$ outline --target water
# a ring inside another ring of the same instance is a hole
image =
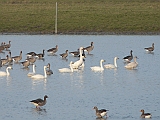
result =
[[[97,106],[99,109],[104,108],[109,110],[108,115],[109,120],[140,120],[140,110],[143,109],[147,112],[152,112],[152,120],[160,120],[159,110],[160,112],[160,89],[159,70],[160,66],[159,62],[160,54],[160,46],[158,48],[160,36],[134,36],[98,35],[49,35],[0,35],[0,42],[7,42],[11,39],[11,49],[12,56],[20,55],[19,54],[22,49],[23,55],[22,61],[26,60],[26,53],[33,51],[41,54],[43,49],[47,50],[58,45],[59,49],[55,56],[48,56],[45,50],[45,60],[36,60],[36,73],[44,74],[43,71],[43,66],[50,63],[54,74],[50,76],[45,80],[33,80],[26,76],[28,72],[32,71],[32,66],[24,70],[21,64],[12,64],[13,70],[10,70],[10,76],[6,77],[0,77],[0,107],[1,105],[0,119],[9,120],[14,119],[18,120],[27,119],[32,119],[36,120],[40,119],[75,120],[96,120],[95,112],[92,107]],[[76,61],[79,59],[70,55],[69,55],[66,60],[62,60],[59,55],[67,49],[70,51],[75,51],[81,46],[87,47],[92,40],[94,43],[94,49],[91,53],[91,55],[86,55],[85,64],[84,69],[73,73],[58,73],[58,68],[69,67],[70,61]],[[108,70],[106,69],[102,72],[94,72],[89,68],[92,66],[99,65],[100,59],[104,59],[107,61],[103,64],[113,63],[113,59],[116,55],[120,58],[117,62],[118,66],[118,70]],[[131,48],[133,51],[133,55],[138,57],[139,66],[134,70],[126,70],[124,67],[123,57],[130,54]],[[44,95],[48,95],[47,104],[43,106],[41,111],[36,110],[34,105],[28,102],[31,100],[39,98],[43,98]],[[149,47],[154,41],[155,45],[155,53],[149,54],[144,51],[144,47]],[[5,58],[9,51],[0,54],[1,58]],[[6,66],[2,66],[0,70],[5,71]]]

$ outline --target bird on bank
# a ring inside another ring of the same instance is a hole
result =
[[[49,97],[46,95],[44,96],[44,100],[43,100],[40,98],[33,100],[29,101],[37,107],[35,108],[38,108],[39,110],[40,106],[44,106],[47,102],[47,100],[45,100]]]
[[[139,111],[142,112],[141,117],[142,118],[151,118],[152,115],[149,113],[144,113],[144,112],[145,111],[143,109]]]
[[[133,59],[132,51],[133,52],[131,49],[130,53],[131,54],[123,58],[124,61],[129,62]]]
[[[93,43],[92,41],[91,44],[91,45],[87,47],[84,48],[84,51],[87,51],[89,55],[90,53],[94,48]]]
[[[154,49],[154,43],[152,43],[152,47],[143,48],[148,52],[152,52]]]
[[[107,117],[107,111],[108,111],[110,110],[102,109],[98,110],[98,108],[96,106],[93,108],[96,112],[96,116],[99,118],[101,118],[105,116]]]

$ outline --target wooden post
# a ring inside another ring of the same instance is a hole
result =
[[[57,1],[56,4],[56,11],[55,24],[55,34],[57,34],[57,9],[58,11],[57,5]]]

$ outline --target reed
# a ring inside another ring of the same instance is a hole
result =
[[[58,33],[82,32],[118,32],[116,33],[125,32],[135,33],[142,32],[160,32],[160,4],[159,0],[100,0],[58,0]],[[0,3],[0,32],[2,33],[6,32],[7,33],[49,33],[54,33],[55,27],[55,7],[56,0],[1,0]]]

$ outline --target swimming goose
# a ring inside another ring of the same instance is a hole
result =
[[[46,70],[46,74],[49,75],[53,74],[53,72],[50,68],[50,64],[49,62],[47,66],[48,70]]]
[[[35,55],[37,56],[35,57],[41,58],[39,59],[44,58],[45,53],[44,52],[45,50],[43,48],[43,52]]]
[[[131,49],[130,54],[130,55],[123,58],[126,62],[130,62],[133,58],[132,52],[133,52]]]
[[[73,67],[72,66],[73,62],[71,61],[69,66],[71,67],[69,68],[63,68],[59,69],[58,68],[59,72],[64,72],[62,73],[66,72],[64,73],[68,72],[66,73],[73,72]]]
[[[33,76],[34,74],[35,76],[35,64],[33,64],[33,72],[30,72],[26,75],[29,77]]]
[[[152,47],[144,48],[146,51],[151,52],[154,50],[154,43],[152,43]]]
[[[91,70],[96,71],[103,71],[104,69],[102,63],[106,61],[102,59],[100,61],[100,66],[95,66],[91,67],[90,66]]]
[[[142,118],[151,118],[152,115],[149,113],[144,113],[144,112],[145,111],[143,109],[139,111],[142,112],[141,117]]]
[[[46,70],[47,66],[44,66],[44,75],[38,74],[36,74],[30,77],[33,79],[43,79],[47,78]]]
[[[22,51],[20,51],[20,55],[18,56],[16,56],[12,57],[13,61],[15,61],[17,64],[22,58]]]
[[[31,63],[29,64],[33,64],[36,60],[37,59],[33,56],[26,59],[27,60]]]
[[[107,64],[103,66],[106,68],[112,69],[117,68],[117,59],[118,59],[120,58],[116,57],[114,59],[114,65],[112,64]]]
[[[8,58],[9,58],[7,54],[6,59],[1,59],[2,65],[4,65],[8,63]]]
[[[58,50],[58,46],[57,44],[55,48],[48,49],[47,52],[51,54],[55,54]]]
[[[36,56],[36,53],[34,52],[30,52],[26,54],[28,56],[26,57],[31,57]]]
[[[46,94],[44,97],[44,100],[40,99],[40,98],[33,100],[29,101],[37,107],[35,108],[40,108],[40,106],[44,106],[45,105],[47,101],[46,102],[46,98],[48,98],[48,96]]]
[[[8,70],[8,69],[12,69],[12,67],[10,66],[6,68],[6,72],[2,71],[0,71],[0,76],[3,76],[10,75],[9,71]]]
[[[83,64],[84,64],[83,58],[84,60],[85,56],[82,56],[82,53],[83,47],[80,47],[79,51],[80,53],[80,59],[72,64],[73,69],[77,69]]]
[[[103,118],[101,117],[106,116],[107,118],[107,111],[110,111],[105,109],[98,110],[98,108],[96,106],[92,109],[95,109],[96,113],[96,116],[100,118]]]
[[[29,60],[25,60],[27,61],[21,62],[21,63],[26,69],[30,64]]]
[[[67,59],[66,58],[68,55],[68,50],[66,50],[65,53],[60,54],[60,55],[63,59]]]
[[[133,69],[137,67],[138,66],[138,62],[136,61],[137,57],[136,55],[134,58],[134,61],[129,63],[126,65],[125,64],[125,68],[129,69]]]
[[[11,46],[10,42],[11,44],[11,41],[9,41],[9,44],[5,44],[4,46],[6,49],[7,51],[8,49],[8,48],[12,47]]]
[[[79,48],[77,51],[70,52],[68,53],[76,57],[79,56]]]
[[[88,53],[88,54],[94,49],[93,42],[91,42],[91,46],[85,47],[84,50],[85,51],[89,52]]]

